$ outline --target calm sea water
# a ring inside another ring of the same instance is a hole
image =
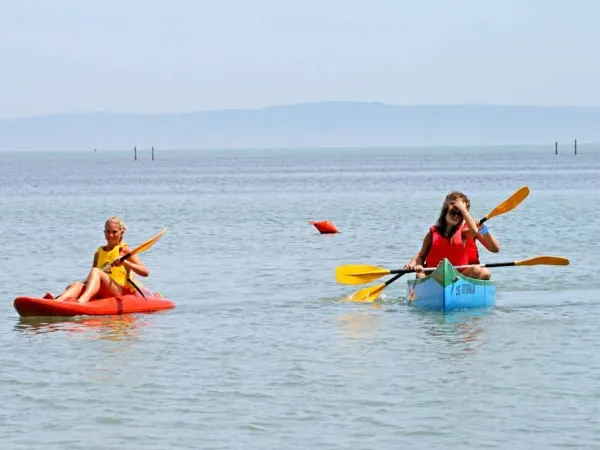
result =
[[[600,188],[600,150],[583,146],[578,156],[548,148],[375,149],[259,151],[158,151],[153,162],[149,152],[139,152],[135,162],[131,152],[31,153],[0,153],[0,201],[3,243],[0,276],[0,427],[1,449],[263,449],[600,448],[600,278],[597,273]],[[398,269],[415,254],[428,227],[435,221],[446,192],[463,189],[472,199],[472,212],[480,218],[522,185],[529,185],[532,194],[516,210],[490,220],[489,227],[501,242],[501,254],[482,253],[484,262],[512,261],[539,255],[568,256],[569,267],[511,267],[494,269],[493,278],[499,287],[496,309],[444,314],[419,312],[405,305],[405,278],[389,286],[381,302],[369,305],[339,302],[356,288],[335,283],[334,267],[354,262]],[[142,257],[152,271],[146,285],[178,303],[176,309],[162,313],[119,317],[21,320],[11,305],[16,296],[56,292],[88,272],[96,247],[103,244],[103,222],[111,215],[122,216],[128,227],[126,241],[135,246],[168,226],[166,235]],[[341,234],[320,236],[307,220],[333,220]]]

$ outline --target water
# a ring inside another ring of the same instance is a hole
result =
[[[135,163],[130,152],[32,153],[0,153],[0,205],[4,224],[0,281],[0,431],[3,449],[215,449],[578,448],[600,448],[600,321],[597,230],[600,193],[600,151],[580,145],[580,155],[554,154],[552,148],[385,149],[158,152],[153,162],[149,152],[139,152]],[[471,196],[473,215],[482,217],[522,185],[530,186],[531,194],[516,210],[488,221],[502,248],[500,254],[481,253],[485,262],[506,262],[544,254],[569,257],[570,267],[498,267],[492,274],[498,286],[497,308],[486,311],[464,311],[446,315],[414,311],[405,305],[405,278],[387,287],[381,302],[369,305],[339,302],[356,288],[335,283],[334,267],[354,262],[398,269],[415,254],[428,227],[435,221],[445,193],[457,189]],[[145,284],[177,302],[175,310],[145,315],[44,320],[19,319],[11,303],[16,296],[56,292],[88,272],[95,249],[103,243],[103,220],[112,215],[122,216],[128,227],[126,241],[134,247],[168,226],[166,235],[142,257],[152,272]],[[306,221],[331,219],[342,232],[336,235],[320,236]]]

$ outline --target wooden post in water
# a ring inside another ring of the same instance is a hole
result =
[[[558,144],[559,143],[555,142],[555,155],[558,155]]]
[[[134,160],[137,161],[137,148],[138,147],[134,146]]]
[[[152,160],[154,160],[154,148],[152,145]]]
[[[575,139],[574,144],[574,155],[577,155],[577,139]]]

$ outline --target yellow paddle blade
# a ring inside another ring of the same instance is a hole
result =
[[[130,252],[129,253],[128,255],[131,256],[145,251],[152,247],[162,236],[166,232],[168,227],[165,227],[164,229],[151,239],[143,243]]]
[[[567,258],[554,256],[540,256],[521,261],[515,261],[515,266],[524,266],[547,265],[551,265],[560,266],[569,265],[569,261]]]
[[[374,286],[362,289],[341,300],[344,302],[359,302],[366,303],[375,301],[379,296],[382,290],[386,287],[386,283],[381,283],[381,284]]]
[[[375,280],[389,274],[390,270],[375,266],[361,265],[354,265],[350,264],[337,267],[335,273],[336,279],[338,283],[352,285],[364,284]]]
[[[485,217],[486,220],[505,213],[510,211],[517,207],[529,194],[530,190],[527,186],[524,186],[519,189],[507,199],[500,204],[489,213]]]

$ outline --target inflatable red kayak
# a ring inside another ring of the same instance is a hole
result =
[[[64,301],[59,301],[51,299],[28,297],[19,297],[14,300],[14,308],[21,317],[46,316],[60,316],[97,315],[115,315],[135,313],[145,313],[175,308],[175,304],[172,301],[164,299],[158,294],[152,295],[145,298],[136,294],[92,300],[86,303],[80,303],[68,300]]]

